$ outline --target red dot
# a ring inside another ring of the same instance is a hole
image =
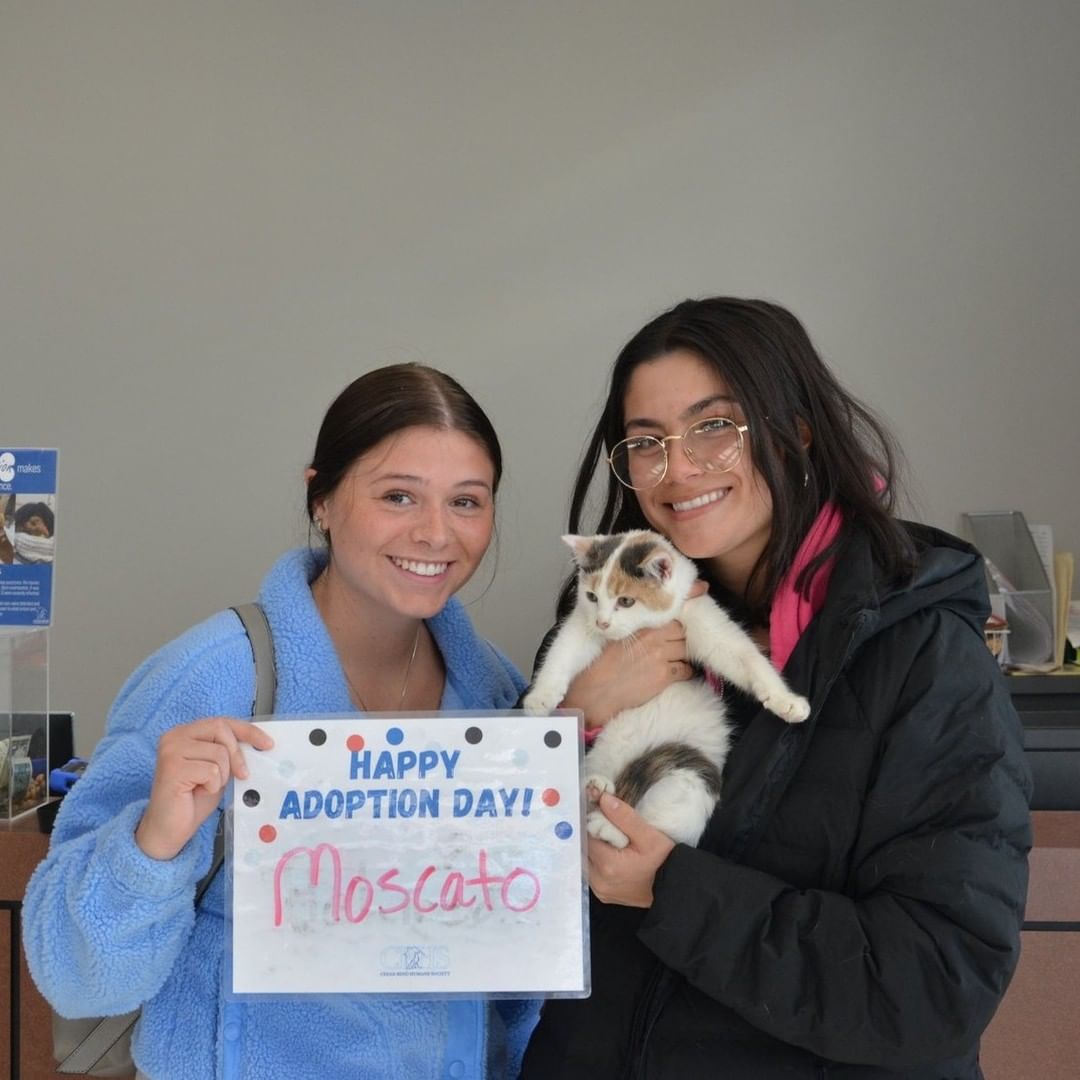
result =
[[[542,796],[543,803],[547,806],[554,806],[558,804],[560,800],[560,794],[556,789],[548,788],[543,791]]]
[[[348,749],[351,751],[358,752],[364,748],[364,740],[362,736],[357,734],[355,734],[348,737],[346,744]]]
[[[265,843],[271,843],[277,838],[277,832],[274,826],[270,825],[263,825],[259,831],[259,838]]]

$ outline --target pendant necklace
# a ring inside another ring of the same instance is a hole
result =
[[[400,711],[405,698],[414,661],[417,654],[421,628],[423,624],[421,620],[418,624],[412,647],[411,653],[406,667],[397,709]],[[342,671],[355,701],[363,712],[370,712],[353,682],[342,664]]]

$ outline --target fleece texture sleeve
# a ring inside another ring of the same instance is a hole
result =
[[[253,692],[254,676],[250,647],[237,619],[224,612],[175,641],[143,664],[125,684],[110,714],[108,730],[83,777],[65,798],[56,822],[48,856],[36,870],[28,886],[24,908],[24,940],[29,966],[36,983],[60,1014],[73,1017],[126,1013],[154,996],[168,976],[194,925],[194,887],[210,865],[217,814],[212,815],[174,860],[160,861],[145,856],[133,837],[147,802],[155,766],[157,740],[166,729],[207,715],[246,716]]]

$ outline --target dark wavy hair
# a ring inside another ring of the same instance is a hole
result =
[[[307,514],[313,523],[316,505],[335,491],[345,474],[356,461],[388,436],[412,427],[423,426],[463,432],[476,440],[486,451],[494,468],[493,495],[497,490],[502,472],[502,451],[492,423],[474,398],[452,377],[436,369],[415,362],[381,367],[354,380],[331,404],[321,424],[310,468],[315,472],[307,487]]]
[[[44,502],[24,503],[17,509],[14,516],[14,526],[16,531],[23,531],[26,524],[31,517],[38,516],[46,527],[51,538],[55,531],[55,520],[53,510]]]
[[[651,321],[630,339],[614,362],[605,407],[588,444],[573,491],[569,519],[570,532],[614,532],[649,527],[633,491],[620,485],[604,464],[612,447],[624,437],[624,402],[629,382],[637,366],[681,349],[699,356],[724,380],[745,415],[751,434],[754,464],[771,493],[773,511],[771,536],[752,572],[743,597],[725,597],[751,622],[766,622],[774,594],[823,504],[830,501],[842,511],[849,528],[855,523],[867,533],[876,558],[888,576],[902,581],[910,576],[914,563],[914,548],[894,514],[902,456],[890,433],[871,410],[846,391],[820,358],[799,319],[781,306],[761,300],[718,297],[684,301]],[[595,529],[581,529],[581,519],[598,468],[607,474],[605,500]],[[796,584],[805,594],[818,567],[833,555],[845,538],[843,534],[806,568]],[[811,444],[805,448],[800,433],[800,420],[810,429]]]

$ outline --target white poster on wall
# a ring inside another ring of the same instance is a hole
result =
[[[381,993],[402,995],[503,994],[515,996],[584,996],[588,991],[579,719],[575,714],[538,718],[514,712],[407,716],[309,717],[260,722],[276,741],[272,750],[261,753],[245,748],[250,777],[233,783],[231,992],[235,994]]]

